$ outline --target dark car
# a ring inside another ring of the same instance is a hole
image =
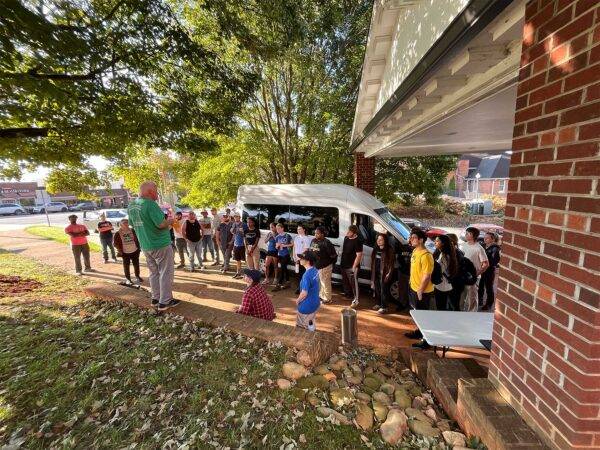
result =
[[[401,218],[400,220],[410,229],[414,228],[415,227],[421,228],[421,229],[426,232],[428,231],[432,228],[426,224],[415,218]]]
[[[95,203],[90,201],[86,202],[81,202],[69,208],[70,211],[93,211],[97,209],[97,207]]]

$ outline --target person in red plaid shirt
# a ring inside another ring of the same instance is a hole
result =
[[[244,269],[244,280],[247,285],[242,298],[242,305],[235,310],[238,313],[251,316],[270,321],[275,318],[275,314],[274,307],[270,298],[267,294],[264,287],[259,283],[262,275],[259,270],[251,269]]]

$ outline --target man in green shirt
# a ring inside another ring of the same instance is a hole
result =
[[[174,274],[174,259],[169,230],[173,223],[173,218],[165,218],[165,214],[157,204],[158,194],[156,183],[148,181],[141,184],[139,197],[131,202],[128,208],[129,221],[137,235],[141,249],[144,253],[150,273],[149,280],[151,289],[152,305],[163,311],[178,304],[177,300],[173,299],[172,289]]]

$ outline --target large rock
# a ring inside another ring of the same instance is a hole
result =
[[[323,365],[316,366],[314,369],[314,373],[320,375],[326,375],[324,374],[330,373],[329,367],[325,364],[321,364]]]
[[[429,438],[438,437],[440,434],[440,429],[432,427],[429,423],[419,420],[410,419],[408,423],[409,429],[415,434],[420,436]]]
[[[326,407],[317,407],[317,414],[322,417],[328,417],[333,416],[339,423],[345,425],[349,425],[353,423],[344,415],[333,409]]]
[[[389,408],[385,405],[379,402],[373,401],[373,409],[376,417],[378,421],[382,422],[386,419],[388,412]]]
[[[363,384],[373,390],[376,391],[378,390],[382,383],[381,382],[378,378],[373,377],[371,373],[370,375],[367,375],[363,381]]]
[[[310,389],[314,388],[323,389],[329,389],[329,383],[327,379],[321,375],[306,376],[308,377],[299,378],[297,381],[297,387],[301,389]]]
[[[466,436],[460,432],[450,431],[443,431],[442,434],[445,442],[450,445],[454,447],[466,447]]]
[[[356,399],[362,402],[369,403],[370,403],[372,399],[370,395],[366,393],[362,392],[357,392],[355,395]]]
[[[352,375],[354,376],[347,377],[346,380],[350,385],[360,385],[362,381],[363,380],[359,377]]]
[[[277,386],[278,384],[279,389],[283,390],[287,390],[291,388],[291,382],[288,380],[283,378],[279,378],[277,381]]]
[[[308,375],[308,371],[304,366],[294,362],[287,362],[283,364],[282,371],[284,377],[293,380],[297,380]]]
[[[330,397],[331,401],[334,406],[339,407],[350,404],[350,403],[354,402],[355,398],[353,394],[349,390],[340,388],[330,391]]]
[[[403,435],[407,430],[407,422],[408,420],[406,414],[399,410],[393,409],[388,412],[387,418],[380,428],[380,432],[383,440],[390,445],[395,445],[401,441]]]
[[[306,350],[301,350],[297,353],[296,357],[296,361],[300,364],[306,367],[310,367],[312,364],[312,359],[309,354]]]
[[[378,367],[379,372],[387,377],[392,377],[393,375],[393,373],[391,369],[384,365],[382,365]]]
[[[390,396],[394,393],[395,389],[395,385],[389,383],[385,383],[381,385],[379,389],[383,392]]]
[[[414,398],[412,402],[412,407],[416,409],[423,409],[427,407],[429,405],[428,404],[427,400],[422,397],[418,396]]]
[[[348,365],[347,360],[343,359],[339,359],[334,362],[330,363],[330,369],[338,371],[342,371],[347,368]]]
[[[405,411],[407,415],[410,419],[413,419],[424,422],[428,424],[433,425],[433,421],[421,411],[413,408],[407,408]]]
[[[394,393],[394,398],[397,405],[402,409],[410,408],[412,404],[412,401],[410,395],[403,389],[397,389]]]
[[[356,412],[355,421],[358,427],[364,430],[369,430],[373,427],[374,419],[374,414],[372,409],[365,403],[359,402],[356,406]]]
[[[388,395],[383,392],[375,392],[372,396],[373,400],[388,406],[392,403]]]

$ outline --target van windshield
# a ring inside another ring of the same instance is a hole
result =
[[[387,208],[379,208],[374,210],[379,216],[379,217],[384,224],[393,229],[403,238],[407,241],[410,235],[410,231],[408,227]]]

